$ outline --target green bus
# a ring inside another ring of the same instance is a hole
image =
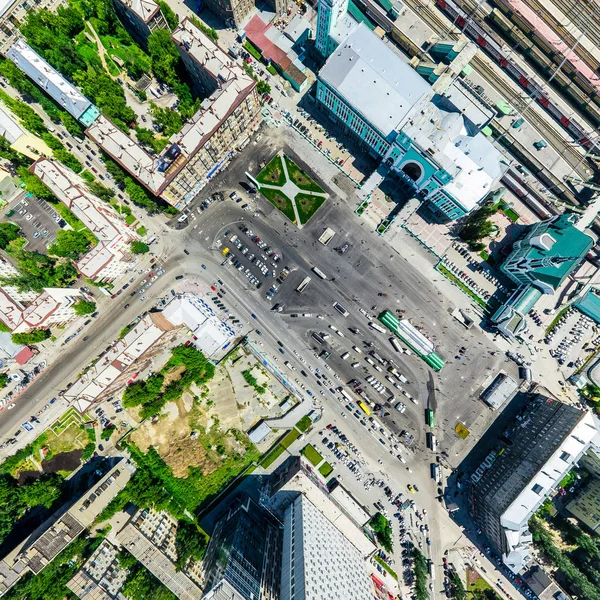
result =
[[[434,412],[433,410],[428,408],[427,410],[426,408],[426,422],[429,427],[433,428],[434,426]]]

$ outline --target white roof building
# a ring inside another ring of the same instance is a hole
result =
[[[371,32],[365,25],[352,28],[350,34],[334,52],[319,73],[319,78],[332,88],[386,138],[403,127],[412,111],[416,110],[431,99],[434,93],[430,85],[392,50]]]
[[[0,108],[0,135],[6,138],[8,142],[12,145],[21,137],[27,133],[24,130],[16,120],[12,118],[11,114],[1,107]]]
[[[17,39],[5,55],[12,61],[25,73],[45,92],[53,98],[57,103],[74,117],[86,124],[85,112],[95,117],[99,113],[98,109],[76,88],[72,85],[55,69],[41,57],[22,39]]]
[[[332,53],[319,74],[317,98],[341,123],[352,131],[383,159],[384,164],[407,183],[416,197],[427,198],[436,211],[451,220],[467,214],[491,191],[508,166],[502,160],[503,156],[479,130],[483,117],[480,107],[466,108],[467,99],[450,85],[445,96],[440,94],[399,55],[361,23],[352,30]],[[451,96],[456,96],[459,107],[452,104]],[[379,181],[381,177],[377,172],[372,176]],[[476,122],[469,120],[468,115],[472,115]]]
[[[310,600],[316,598],[342,598],[346,600],[371,600],[373,596],[364,558],[345,536],[301,493],[286,511],[284,521],[280,600]]]
[[[174,299],[163,309],[162,314],[169,322],[175,326],[185,325],[189,328],[197,339],[194,342],[195,346],[204,354],[209,357],[228,345],[235,337],[235,332],[227,323],[220,320],[209,305],[201,298],[192,293],[187,293]]]

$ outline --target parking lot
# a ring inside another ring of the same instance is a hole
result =
[[[20,226],[23,233],[29,242],[28,246],[28,250],[35,251],[42,253],[46,253],[46,248],[54,242],[56,235],[56,231],[67,225],[66,223],[54,209],[51,205],[44,200],[32,196],[23,198],[13,209],[13,214],[8,218]]]
[[[282,254],[255,231],[244,224],[239,224],[236,229],[226,229],[216,244],[224,257],[223,266],[230,266],[239,271],[240,275],[245,277],[253,288],[260,289],[264,286],[269,288],[264,295],[267,300],[272,300],[289,273],[289,267],[282,267]]]

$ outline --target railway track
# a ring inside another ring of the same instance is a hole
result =
[[[494,70],[480,57],[476,56],[472,62],[473,68],[513,106],[521,113],[524,119],[528,121],[564,160],[573,168],[577,166],[581,167],[583,153],[579,151],[568,142],[575,142],[566,138],[545,119],[538,114],[533,107],[534,103],[523,93],[516,91],[495,74]]]
[[[548,121],[540,117],[533,108],[526,108],[523,115],[528,121],[564,160],[573,168],[581,163],[582,155],[569,145],[568,140],[561,136],[559,131],[551,126]],[[503,79],[480,55],[476,54],[470,65],[495,89],[512,105],[520,109],[528,104],[529,98],[520,90],[516,90],[507,83]],[[448,22],[447,18],[440,15],[436,8],[428,5],[417,5],[416,0],[408,0],[407,5],[436,33],[445,39],[457,39],[460,34],[459,30]]]

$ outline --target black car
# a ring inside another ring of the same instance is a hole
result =
[[[188,255],[190,254],[188,250],[186,249],[184,249],[184,253],[187,255]]]
[[[175,280],[176,278],[176,280],[180,280],[184,278],[184,276],[182,275],[178,275],[180,276],[176,276]]]

